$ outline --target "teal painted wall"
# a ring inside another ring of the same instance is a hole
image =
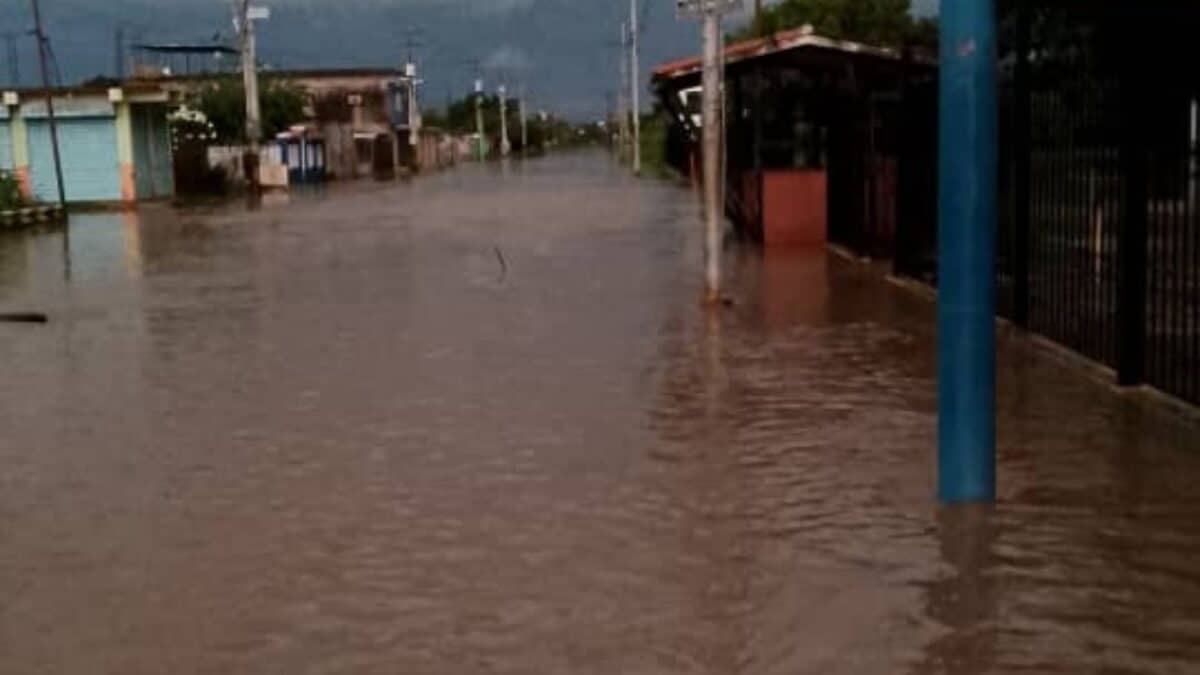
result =
[[[10,171],[14,168],[12,163],[13,159],[12,155],[11,134],[9,127],[10,123],[5,119],[0,119],[0,170],[6,171]]]
[[[120,183],[118,165],[115,119],[110,117],[73,117],[58,120],[59,145],[61,150],[66,197],[69,202],[90,201],[116,201],[120,199]],[[48,123],[43,119],[29,119],[30,179],[35,198],[54,202],[57,198],[53,158]]]
[[[173,155],[165,105],[135,105],[131,106],[136,191],[138,199],[170,197],[174,195],[173,174]]]

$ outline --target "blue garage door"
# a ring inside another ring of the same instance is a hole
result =
[[[11,135],[9,127],[10,123],[8,120],[0,118],[0,171],[10,171],[14,168],[12,162],[12,156]]]
[[[58,121],[59,141],[67,200],[72,202],[89,201],[115,201],[120,199],[120,186],[114,118],[65,118]],[[30,176],[33,192],[39,200],[56,201],[57,193],[53,157],[48,123],[44,120],[31,120],[29,124]]]

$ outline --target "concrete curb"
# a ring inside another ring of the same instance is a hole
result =
[[[40,205],[6,210],[0,210],[0,229],[13,229],[38,225],[55,224],[65,222],[66,214],[62,207],[55,205]]]
[[[1200,407],[1146,384],[1130,387],[1123,387],[1118,384],[1115,370],[1055,342],[1047,337],[1019,327],[1006,318],[997,316],[995,320],[997,328],[1010,336],[1018,336],[1026,341],[1024,348],[1074,370],[1078,373],[1118,395],[1155,410],[1173,413],[1178,417],[1194,422],[1200,422]],[[935,287],[923,281],[900,276],[884,271],[881,275],[885,282],[914,296],[935,304],[938,295]],[[852,264],[859,265],[873,271],[871,259],[857,256],[848,249],[829,243],[826,248],[832,254]]]

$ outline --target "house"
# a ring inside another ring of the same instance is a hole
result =
[[[172,147],[167,118],[170,96],[164,89],[150,85],[111,87],[99,85],[55,89],[51,91],[56,119],[65,195],[69,203],[126,203],[174,196]],[[43,90],[3,91],[0,109],[0,170],[15,174],[26,197],[41,201],[57,201],[57,189],[46,94]]]
[[[432,155],[423,148],[431,143],[422,136],[415,69],[411,64],[408,68],[370,67],[262,71],[261,77],[292,85],[307,92],[309,100],[308,119],[304,121],[309,137],[322,139],[324,165],[329,176],[344,179],[392,172],[400,168],[420,169],[422,159]],[[134,81],[159,86],[181,98],[185,98],[212,84],[216,78],[233,76],[227,72],[177,75],[153,75]]]

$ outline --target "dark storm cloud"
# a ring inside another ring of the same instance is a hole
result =
[[[618,26],[628,5],[627,0],[260,0],[273,10],[273,18],[260,29],[262,60],[276,67],[303,67],[400,64],[406,55],[405,36],[410,30],[420,29],[418,57],[428,84],[427,98],[436,102],[467,92],[475,75],[469,61],[478,60],[491,68],[485,75],[491,89],[505,78],[514,88],[524,84],[539,104],[577,115],[600,115],[605,107],[606,94],[616,88]],[[148,41],[205,41],[232,38],[230,0],[41,0],[64,80],[71,82],[115,71],[114,36],[119,26],[130,39]],[[675,17],[673,0],[644,0],[644,59],[647,69],[657,62],[695,52],[698,41],[698,26]],[[27,30],[30,23],[26,2],[0,3],[0,32]],[[22,38],[21,69],[26,85],[32,81],[35,72],[32,39]],[[936,0],[919,0],[924,9],[931,9]],[[8,68],[1,68],[0,78],[6,77]]]

